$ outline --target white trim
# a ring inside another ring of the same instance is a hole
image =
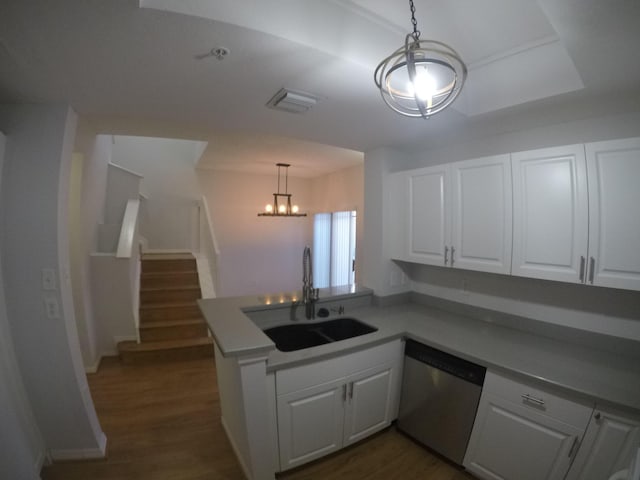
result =
[[[94,374],[98,371],[103,355],[99,355],[94,364],[93,365],[85,366],[85,373],[90,374]]]
[[[137,341],[137,335],[117,335],[112,337],[115,345],[117,346],[118,343],[126,341]]]
[[[100,432],[99,438],[97,439],[99,445],[97,448],[85,449],[53,449],[49,450],[49,456],[52,461],[88,460],[106,459],[107,438],[104,432]]]
[[[136,172],[130,170],[114,163],[110,162],[107,166],[114,167],[117,169],[142,179],[144,176]]]
[[[227,437],[231,445],[237,459],[246,478],[251,480],[253,477],[250,472],[241,455],[240,456],[240,451],[235,442],[233,437],[231,436],[228,428],[225,421],[224,417],[221,416],[221,423]]]

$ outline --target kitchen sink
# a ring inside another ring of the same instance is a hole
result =
[[[263,332],[275,343],[278,350],[286,352],[294,351],[355,337],[377,331],[377,328],[368,325],[354,318],[346,317],[337,319],[314,323],[302,323],[290,324],[267,329]]]

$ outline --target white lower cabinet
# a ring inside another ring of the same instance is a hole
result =
[[[464,466],[479,478],[493,480],[560,480],[564,478],[577,451],[592,411],[592,406],[493,373],[487,372],[478,411],[464,461]]]
[[[632,457],[640,447],[640,414],[631,414],[627,412],[619,412],[608,409],[603,409],[596,406],[580,448],[567,476],[567,480],[605,480],[615,473],[628,467]]]
[[[301,465],[358,441],[388,426],[397,415],[402,363],[402,342],[398,340],[385,345],[311,364],[276,372],[278,435],[281,471]]]

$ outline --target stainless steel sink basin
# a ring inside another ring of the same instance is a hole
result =
[[[278,350],[288,352],[312,347],[324,344],[347,339],[377,331],[377,328],[365,324],[354,318],[347,317],[315,323],[299,323],[269,328],[264,331],[267,336],[275,343]]]

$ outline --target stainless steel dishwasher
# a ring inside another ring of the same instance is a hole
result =
[[[461,466],[463,460],[474,421],[486,371],[483,367],[411,340],[407,340],[405,347],[405,356],[401,398],[397,427],[406,434]]]

